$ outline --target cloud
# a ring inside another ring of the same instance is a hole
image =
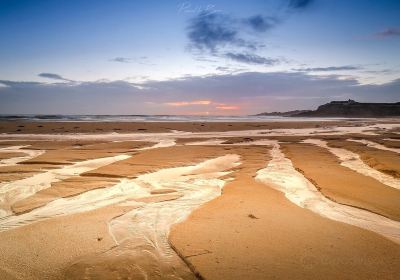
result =
[[[259,32],[264,32],[276,26],[278,22],[279,22],[277,18],[264,16],[262,15],[254,15],[244,20],[244,23],[251,27],[254,31]]]
[[[210,100],[197,100],[193,101],[185,101],[169,102],[165,103],[166,105],[171,106],[180,107],[184,106],[199,105],[209,105],[213,102]]]
[[[225,53],[225,57],[229,58],[235,61],[242,63],[250,64],[263,65],[273,65],[277,63],[278,61],[277,59],[267,58],[253,54],[243,53],[237,53],[227,52],[229,53]]]
[[[399,71],[394,69],[378,69],[376,70],[367,70],[363,71],[364,73],[371,74],[390,74],[399,73]]]
[[[295,9],[300,10],[308,8],[314,1],[312,0],[289,0],[288,7],[291,9]]]
[[[125,63],[129,63],[133,60],[131,58],[123,57],[116,57],[111,59],[108,61],[114,62]]]
[[[256,36],[253,40],[249,39],[250,33],[243,27],[250,27],[251,30],[257,32],[264,32],[268,29],[273,27],[278,21],[271,17],[264,17],[260,15],[242,19],[233,17],[233,16],[219,12],[210,13],[202,12],[190,19],[187,28],[187,34],[189,41],[189,48],[192,49],[204,52],[208,52],[215,55],[219,49],[226,47],[233,48],[241,48],[254,51],[265,45],[260,42],[260,38]]]
[[[231,18],[226,15],[219,13],[208,13],[202,12],[190,20],[189,25],[187,28],[188,32],[188,36],[190,41],[191,46],[199,50],[207,50],[212,52],[216,51],[217,47],[224,46],[228,44],[233,45],[241,44],[241,40],[237,39],[237,32],[232,26],[233,23]]]
[[[195,114],[207,111],[211,114],[235,113],[250,114],[268,111],[285,111],[297,109],[312,109],[323,103],[333,100],[343,100],[352,99],[362,102],[399,102],[400,79],[384,84],[361,84],[354,78],[343,79],[335,75],[323,76],[311,75],[304,72],[270,72],[266,73],[252,72],[245,73],[202,76],[194,76],[164,81],[147,81],[139,85],[125,81],[106,81],[71,83],[48,83],[0,80],[0,84],[7,85],[0,89],[0,111],[4,114],[39,114],[188,114]],[[165,103],[176,103],[169,106]]]
[[[226,72],[232,72],[232,68],[227,66],[219,66],[215,68],[217,71]]]
[[[217,71],[218,71],[226,73],[232,73],[245,72],[246,70],[245,68],[237,67],[229,65],[230,66],[219,66],[214,69]]]
[[[40,77],[56,80],[67,81],[73,81],[69,79],[67,79],[58,74],[52,73],[41,73],[37,75]]]
[[[213,109],[226,111],[227,110],[239,110],[240,108],[239,106],[226,104],[224,103],[213,102],[212,100],[195,100],[193,101],[180,101],[170,102],[164,103],[165,105],[175,107],[200,106],[207,106],[209,110],[210,109],[215,108]]]
[[[197,13],[194,17],[190,18],[186,29],[189,42],[189,50],[199,52],[203,54],[207,53],[217,57],[222,52],[222,48],[226,51],[239,50],[242,52],[251,50],[255,51],[265,46],[264,39],[260,34],[274,28],[279,24],[283,22],[286,17],[294,10],[306,9],[313,1],[311,0],[289,0],[287,8],[288,12],[277,16],[258,14],[241,18],[237,17],[217,11],[210,12],[204,11]]]
[[[362,68],[358,66],[347,65],[343,66],[336,66],[322,67],[308,68],[292,69],[296,71],[311,72],[322,72],[339,71],[354,70],[358,70],[362,69]]]
[[[216,106],[216,109],[223,110],[239,110],[240,108],[239,106],[227,105],[220,105]]]
[[[177,7],[178,9],[178,13],[193,14],[197,14],[201,12],[208,13],[212,13],[219,12],[221,11],[217,9],[215,5],[211,4],[209,4],[205,6],[199,5],[195,5],[187,1],[185,2],[179,3]]]
[[[386,28],[386,29],[380,32],[375,33],[375,37],[381,38],[385,38],[396,37],[400,36],[400,27],[389,27],[391,28]]]
[[[149,63],[148,58],[149,57],[143,56],[140,57],[116,57],[109,60],[109,61],[113,62],[124,63],[136,63],[146,65],[156,65],[154,64]]]

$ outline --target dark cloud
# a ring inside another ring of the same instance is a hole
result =
[[[190,41],[191,46],[197,49],[202,50],[207,50],[212,52],[216,51],[217,47],[228,45],[238,45],[242,44],[241,40],[237,38],[237,31],[233,27],[233,23],[231,18],[226,15],[219,13],[208,13],[202,12],[190,20],[188,28],[188,37]]]
[[[277,19],[273,17],[268,17],[260,15],[256,15],[248,18],[244,20],[244,23],[248,25],[255,31],[260,32],[264,32],[274,27],[278,24],[278,19]]]
[[[224,56],[238,62],[243,63],[249,64],[264,65],[273,65],[277,63],[278,61],[277,59],[267,58],[253,54],[243,53],[235,53],[229,52],[224,54]]]
[[[215,55],[220,49],[225,47],[232,48],[240,48],[254,51],[265,46],[260,40],[260,37],[255,37],[253,41],[249,39],[249,26],[252,31],[260,32],[264,32],[268,29],[273,27],[278,21],[271,17],[265,17],[258,15],[248,18],[243,19],[235,18],[229,15],[217,12],[211,13],[202,12],[190,19],[187,29],[187,34],[189,41],[189,47],[192,49],[208,52]]]
[[[114,62],[125,63],[129,63],[133,60],[131,58],[123,57],[116,57],[111,59],[108,61]]]
[[[56,80],[67,81],[73,81],[69,79],[67,79],[58,74],[52,73],[41,73],[37,75],[40,77]]]
[[[346,65],[344,66],[338,66],[320,67],[310,68],[292,69],[296,71],[311,72],[324,72],[337,71],[354,70],[358,70],[363,69],[359,66]]]
[[[400,27],[390,27],[392,28],[388,28],[380,32],[375,33],[375,36],[381,38],[395,37],[400,36]]]
[[[254,51],[265,46],[263,42],[264,38],[260,37],[260,33],[264,33],[269,30],[275,27],[280,23],[289,15],[291,11],[303,9],[307,8],[313,1],[311,0],[290,0],[287,8],[289,12],[279,17],[268,15],[258,14],[250,16],[246,18],[239,18],[220,12],[209,12],[203,11],[198,13],[188,21],[187,32],[187,36],[189,40],[189,49],[197,51],[210,53],[215,55],[224,48],[233,49],[250,50]]]
[[[40,85],[44,84],[39,82],[21,81],[16,81],[4,80],[0,80],[0,83],[8,87],[12,88],[16,88],[33,87],[39,85]]]
[[[342,79],[338,76],[315,76],[301,72],[287,73],[283,72],[263,73],[248,72],[246,73],[188,77],[166,81],[151,81],[138,85],[126,81],[66,83],[48,83],[5,81],[0,80],[7,87],[0,87],[0,111],[4,114],[30,113],[55,114],[173,114],[188,113],[182,108],[172,108],[162,107],[164,103],[177,102],[191,100],[211,100],[215,103],[224,103],[244,108],[242,113],[255,113],[272,110],[282,111],[296,109],[310,109],[331,100],[343,100],[352,99],[362,102],[399,102],[400,79],[384,84],[365,85],[352,78]]]
[[[289,0],[288,7],[291,9],[296,9],[301,10],[306,8],[310,6],[314,1],[315,0]]]

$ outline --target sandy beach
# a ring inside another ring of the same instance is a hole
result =
[[[249,1],[157,1],[105,0],[75,1],[61,0],[22,1],[0,0],[0,102],[0,280],[400,280],[400,1],[253,0]]]
[[[0,121],[0,279],[292,279],[397,279],[400,272],[400,121],[394,119],[252,122],[102,122]]]

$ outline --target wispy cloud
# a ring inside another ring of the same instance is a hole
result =
[[[320,67],[310,68],[306,68],[292,69],[296,71],[309,72],[325,72],[338,71],[355,70],[359,70],[363,68],[359,66],[347,65],[343,65],[345,66],[338,66]]]
[[[212,13],[219,12],[222,10],[217,9],[217,7],[216,6],[212,4],[204,5],[195,5],[188,1],[184,1],[186,2],[179,3],[177,7],[178,11],[178,13],[190,14],[207,13]]]
[[[191,101],[184,101],[168,102],[164,103],[165,105],[175,107],[199,106],[206,106],[209,108],[207,109],[221,110],[225,111],[226,110],[240,110],[240,107],[236,105],[214,102],[211,100],[195,100]]]
[[[139,56],[141,57],[116,57],[108,60],[112,62],[125,63],[136,63],[141,64],[152,65],[154,64],[150,64],[148,60],[148,57],[144,56]]]
[[[116,57],[111,59],[108,61],[114,62],[125,63],[129,63],[133,60],[131,58],[123,57]]]
[[[380,38],[384,38],[399,37],[400,35],[400,27],[389,27],[382,31],[375,33],[375,37]]]
[[[74,80],[67,79],[58,74],[52,73],[42,73],[38,74],[39,77],[55,80],[66,81],[71,82]]]
[[[196,105],[209,105],[213,102],[210,100],[196,100],[194,101],[185,101],[169,102],[165,103],[165,105],[177,107],[187,106]]]
[[[239,106],[229,105],[222,104],[217,106],[216,105],[216,109],[223,110],[239,110],[240,108]]]
[[[242,63],[260,65],[273,65],[279,62],[278,61],[277,59],[268,58],[260,56],[254,54],[242,53],[237,53],[227,52],[229,53],[225,53],[225,57],[229,58],[235,61]]]
[[[231,66],[219,66],[214,69],[217,71],[219,71],[225,73],[234,73],[243,72],[247,69],[244,68]]]

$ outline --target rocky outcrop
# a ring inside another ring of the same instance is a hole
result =
[[[319,106],[317,110],[313,111],[304,112],[297,114],[291,116],[299,117],[387,117],[400,116],[400,102],[394,103],[360,103],[350,99],[347,101],[333,101],[329,103]]]
[[[393,117],[400,116],[400,102],[394,103],[360,103],[350,99],[346,101],[332,101],[326,104],[320,106],[315,110],[297,110],[285,112],[281,112],[261,113],[255,116],[271,116],[294,117],[367,117]]]

